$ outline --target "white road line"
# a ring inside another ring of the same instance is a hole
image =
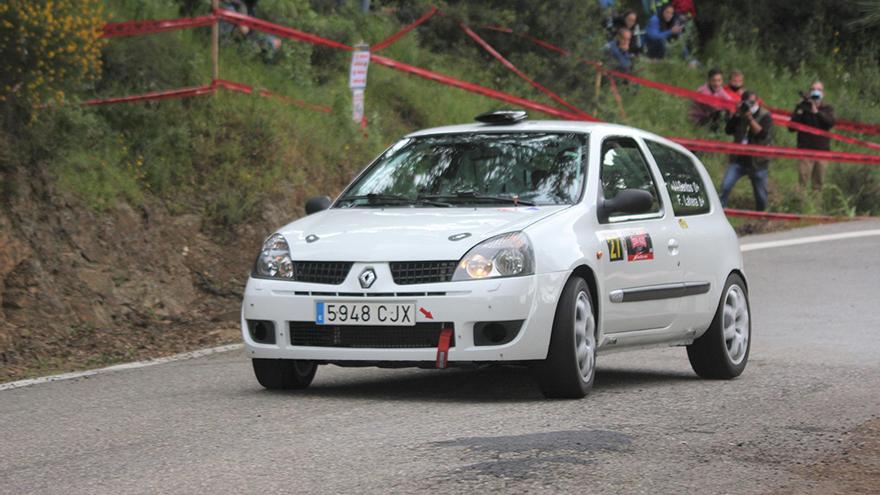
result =
[[[0,391],[14,389],[38,384],[79,378],[123,370],[137,369],[167,363],[198,358],[214,354],[243,349],[243,344],[231,344],[228,345],[182,353],[170,356],[148,360],[115,365],[103,368],[48,376],[0,384]]]
[[[741,244],[741,252],[782,247],[805,244],[845,239],[856,238],[880,235],[880,229],[822,235],[774,241]]]

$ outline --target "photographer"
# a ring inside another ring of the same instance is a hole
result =
[[[824,93],[824,87],[822,81],[813,81],[808,96],[801,93],[802,101],[799,102],[791,116],[792,121],[823,130],[829,130],[835,125],[834,108],[823,101]],[[822,189],[825,170],[827,162],[818,160],[799,160],[799,184],[802,189],[807,187],[808,183],[812,180],[813,191],[818,191]],[[830,150],[830,138],[813,134],[807,132],[797,131],[797,147],[803,149]],[[790,128],[791,133],[796,131]]]
[[[766,146],[772,142],[772,115],[760,105],[757,95],[752,91],[745,91],[735,113],[728,121],[725,129],[727,134],[734,136],[734,143]],[[748,176],[752,184],[756,206],[755,210],[762,211],[766,209],[768,196],[767,190],[769,171],[769,159],[764,157],[757,157],[738,155],[732,155],[729,164],[722,181],[720,197],[722,205],[726,206],[728,196],[738,180],[744,176]]]

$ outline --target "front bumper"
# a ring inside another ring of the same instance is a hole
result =
[[[326,347],[291,345],[290,322],[315,322],[315,301],[389,302],[414,301],[417,308],[425,308],[433,318],[419,312],[416,316],[416,323],[449,322],[454,324],[454,346],[449,349],[448,360],[452,362],[522,361],[544,359],[547,354],[558,297],[570,273],[560,272],[512,278],[399,286],[393,283],[387,265],[356,263],[349,273],[357,274],[366,266],[373,266],[380,281],[368,290],[361,289],[355,277],[350,276],[342,285],[328,285],[250,278],[246,288],[242,308],[242,334],[248,356],[254,358],[365,362],[391,361],[432,362],[437,358],[437,348],[372,348]],[[476,322],[523,320],[522,328],[513,340],[503,345],[475,345],[473,328]],[[247,326],[247,320],[273,321],[275,329],[275,344],[266,344],[253,341]],[[354,297],[355,294],[389,294],[381,297]]]

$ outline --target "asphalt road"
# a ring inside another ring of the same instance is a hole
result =
[[[514,368],[439,371],[321,368],[311,389],[303,393],[272,393],[259,388],[241,351],[0,392],[0,493],[250,493],[409,492],[458,493],[475,489],[511,492],[650,493],[769,493],[813,484],[804,466],[841,451],[850,431],[880,414],[880,237],[875,236],[745,252],[754,320],[752,358],[742,378],[727,382],[699,380],[690,370],[683,347],[601,355],[594,393],[581,401],[544,401],[527,371]],[[839,231],[880,228],[880,221],[827,226],[745,239],[749,243]]]

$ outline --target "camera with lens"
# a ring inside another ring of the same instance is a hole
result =
[[[737,109],[738,113],[745,114],[749,113],[751,110],[751,105],[749,101],[743,101],[738,105]]]

